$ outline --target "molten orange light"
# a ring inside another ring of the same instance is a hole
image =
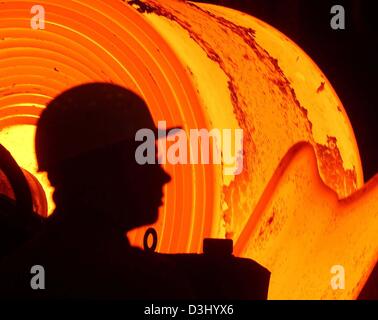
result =
[[[294,146],[284,158],[267,186],[254,211],[245,226],[235,246],[236,255],[252,256],[270,270],[272,274],[269,291],[269,299],[346,299],[357,298],[376,263],[378,254],[377,236],[378,232],[378,210],[377,206],[378,190],[378,176],[350,197],[339,201],[337,194],[323,183],[318,171],[314,150],[309,144],[301,143]],[[332,275],[331,270],[333,266],[342,266],[346,274],[345,290],[334,290],[331,286]]]
[[[280,172],[291,179],[298,188],[309,181],[305,189],[314,191],[314,198],[328,203],[332,197],[345,198],[363,186],[363,176],[358,150],[352,129],[342,104],[324,75],[304,52],[285,36],[270,26],[250,16],[223,7],[170,0],[121,1],[90,0],[64,2],[57,0],[43,0],[38,3],[46,8],[45,30],[32,30],[30,25],[32,1],[5,1],[0,4],[0,140],[13,154],[21,166],[36,175],[35,156],[33,150],[34,127],[39,114],[49,100],[65,89],[88,81],[109,81],[128,87],[145,98],[156,121],[166,120],[168,126],[181,125],[187,130],[191,128],[244,129],[244,171],[238,176],[224,176],[220,165],[195,165],[165,166],[174,178],[165,191],[165,204],[156,227],[159,234],[159,252],[199,252],[203,237],[227,237],[235,239],[237,252],[255,259],[274,271],[269,298],[355,298],[377,258],[376,238],[369,230],[362,242],[370,240],[370,248],[357,241],[353,246],[343,240],[352,233],[356,214],[341,207],[343,201],[358,204],[372,231],[377,226],[376,207],[371,201],[376,188],[373,182],[368,200],[362,201],[363,196],[352,196],[352,200],[343,200],[332,208],[326,204],[320,209],[305,202],[300,203],[303,217],[294,213],[298,201],[292,188],[282,181],[267,183]],[[324,287],[329,284],[329,269],[310,273],[305,267],[311,256],[323,267],[332,262],[331,256],[338,257],[350,270],[351,287],[340,295],[331,295]],[[261,201],[274,204],[288,219],[271,221],[278,235],[259,237],[258,227],[269,214],[268,207],[261,207]],[[315,151],[316,159],[308,151],[298,152],[285,172],[275,171],[287,151],[299,141],[307,141]],[[141,244],[144,228],[132,233],[133,244]],[[50,213],[52,209],[51,193],[46,177],[37,175],[50,197]],[[309,162],[301,176],[292,173],[304,160]],[[316,179],[317,166],[323,182],[337,193],[330,196],[327,188]],[[313,213],[310,225],[301,222],[309,212]],[[335,215],[354,217],[349,219],[330,219]],[[337,252],[325,244],[336,243]],[[265,190],[272,183],[276,186],[272,192]],[[277,255],[278,249],[287,252],[287,256]],[[307,193],[303,193],[303,200],[308,201]],[[261,247],[255,245],[258,238],[261,243]],[[278,197],[284,192],[288,197]],[[288,241],[289,232],[293,238]]]

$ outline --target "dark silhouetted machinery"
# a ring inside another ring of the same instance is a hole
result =
[[[34,176],[24,169],[20,168],[7,149],[0,145],[0,259],[8,254],[33,236],[42,226],[44,220],[41,215],[46,215],[47,211],[47,201],[42,187]]]
[[[259,264],[250,259],[238,258],[233,256],[233,241],[228,239],[204,239],[203,254],[167,254],[155,253],[157,241],[157,232],[151,227],[146,233],[144,243],[146,254],[159,255],[172,260],[191,285],[195,299],[211,299],[215,300],[224,299],[263,300],[267,298],[270,276],[270,272]],[[24,169],[20,168],[9,152],[0,144],[0,259],[6,256],[30,239],[42,229],[47,213],[47,203],[45,194],[42,187],[34,176]],[[151,234],[153,238],[152,246],[148,247],[148,238]]]
[[[244,258],[240,258],[233,256],[233,241],[230,239],[204,239],[203,244],[203,254],[168,254],[154,253],[157,243],[157,233],[153,228],[149,228],[146,232],[144,240],[144,249],[152,254],[161,255],[173,260],[179,269],[183,271],[191,286],[197,299],[212,300],[230,300],[234,299],[239,300],[267,300],[270,277],[270,272],[265,268],[253,260]],[[151,234],[153,238],[151,247],[148,246],[148,238]]]

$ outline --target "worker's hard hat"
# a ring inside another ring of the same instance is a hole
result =
[[[38,122],[35,141],[36,152],[39,171],[46,171],[50,168],[58,165],[68,159],[76,157],[87,152],[101,148],[124,141],[135,141],[135,134],[140,129],[148,129],[153,130],[157,137],[158,132],[146,103],[138,96],[131,91],[120,86],[108,83],[89,83],[72,88],[64,92],[51,101],[43,111]]]

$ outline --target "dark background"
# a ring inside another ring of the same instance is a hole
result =
[[[196,2],[206,2],[226,6],[246,12],[266,22],[275,27],[297,43],[318,65],[333,85],[347,112],[356,136],[364,171],[365,182],[378,173],[378,153],[376,141],[378,134],[378,106],[376,101],[378,90],[378,67],[377,54],[378,30],[377,26],[378,14],[374,9],[374,1],[361,0],[240,0],[209,0]],[[346,30],[333,30],[330,26],[330,22],[333,15],[330,12],[332,6],[337,4],[344,5],[346,17]]]

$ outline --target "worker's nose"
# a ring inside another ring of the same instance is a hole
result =
[[[160,168],[161,180],[163,185],[171,181],[172,179],[170,175],[161,167]]]

